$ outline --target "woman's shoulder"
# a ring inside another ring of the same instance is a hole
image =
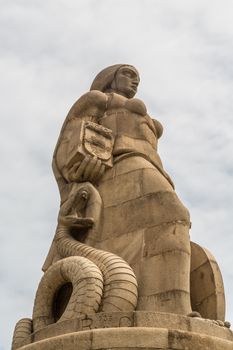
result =
[[[83,120],[90,120],[92,121],[102,116],[106,108],[107,98],[106,94],[96,90],[92,90],[82,95],[73,105],[69,111],[66,117],[61,130],[59,139],[68,133],[75,127],[79,127],[80,122]]]
[[[101,91],[93,90],[82,95],[73,105],[68,113],[69,119],[71,118],[81,117],[84,115],[88,115],[90,114],[94,116],[100,114],[102,114],[105,109],[106,109],[107,101],[107,95]]]
[[[84,94],[76,101],[72,107],[72,109],[75,109],[76,111],[95,106],[97,106],[101,108],[105,108],[107,102],[107,98],[106,94],[100,91],[96,90],[92,90]]]

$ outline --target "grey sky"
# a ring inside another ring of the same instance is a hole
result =
[[[94,76],[104,67],[116,63],[129,63],[135,65],[141,74],[141,80],[138,97],[144,100],[151,116],[156,118],[165,126],[159,149],[165,168],[174,180],[178,194],[190,211],[193,224],[191,239],[209,249],[217,259],[224,278],[227,300],[227,319],[233,323],[233,299],[231,295],[233,288],[232,254],[233,238],[231,223],[233,212],[233,107],[231,94],[233,90],[233,23],[232,19],[233,5],[232,0],[142,0],[46,0],[1,0],[0,60],[1,122],[0,134],[1,174],[0,195],[1,221],[1,256],[0,279],[1,321],[0,350],[8,350],[14,325],[19,318],[31,316],[33,300],[41,274],[41,267],[54,233],[59,202],[58,192],[50,165],[53,151],[63,121],[70,107],[79,96],[88,90]]]

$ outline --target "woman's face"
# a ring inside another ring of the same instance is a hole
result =
[[[124,66],[126,67],[122,66],[118,71],[113,82],[112,83],[111,88],[117,92],[118,93],[128,98],[132,98],[136,94],[138,85],[140,81],[139,75],[138,74],[136,70],[130,67]]]

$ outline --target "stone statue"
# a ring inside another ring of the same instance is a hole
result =
[[[140,81],[139,73],[132,65],[118,64],[103,69],[93,81],[90,91],[79,98],[72,107],[65,120],[53,155],[53,170],[60,192],[61,202],[56,233],[43,267],[44,274],[39,285],[35,300],[32,321],[24,318],[16,325],[13,343],[13,350],[31,342],[30,333],[39,334],[50,325],[71,321],[76,318],[87,320],[87,315],[95,315],[100,318],[103,313],[111,320],[113,316],[120,313],[145,312],[153,312],[163,318],[160,313],[188,316],[214,320],[216,327],[222,326],[229,327],[229,323],[225,322],[225,304],[223,284],[220,271],[214,258],[207,250],[191,242],[189,237],[190,221],[189,213],[176,194],[172,180],[164,169],[157,150],[158,139],[162,136],[163,128],[160,122],[150,117],[144,104],[141,100],[134,98]],[[127,327],[131,320],[128,314],[118,323]],[[98,319],[99,326],[89,328],[104,328],[103,319]],[[93,319],[88,316],[92,325]]]
[[[63,126],[54,155],[53,164],[54,173],[57,180],[61,196],[61,203],[65,202],[72,184],[87,181],[93,184],[98,191],[102,200],[102,222],[98,224],[99,230],[89,230],[86,236],[80,238],[88,245],[115,253],[124,258],[133,269],[136,274],[139,287],[138,310],[149,310],[166,311],[186,314],[191,313],[189,285],[190,255],[189,229],[190,223],[189,214],[175,193],[173,183],[163,168],[157,149],[157,142],[163,131],[161,124],[150,117],[147,113],[146,107],[142,101],[134,98],[140,80],[138,72],[134,67],[127,65],[115,65],[105,69],[97,75],[92,84],[91,91],[82,96],[71,109]],[[107,141],[111,149],[111,139],[100,140],[97,135],[87,133],[88,127],[82,131],[83,123],[91,123],[99,125],[112,131],[114,139],[114,145],[105,158],[112,159],[112,167],[107,167],[104,159]],[[100,156],[96,157],[95,152],[87,148],[92,137],[96,137],[95,144],[99,142]],[[86,153],[77,155],[77,144],[80,140],[81,131],[87,136],[83,142]],[[52,259],[60,259],[56,254]]]

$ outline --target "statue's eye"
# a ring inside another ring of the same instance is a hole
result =
[[[81,197],[83,200],[87,200],[89,196],[88,192],[85,190],[84,189],[81,193]]]
[[[130,78],[134,75],[133,74],[131,71],[127,70],[124,70],[126,71],[123,71],[123,74],[128,77]]]

